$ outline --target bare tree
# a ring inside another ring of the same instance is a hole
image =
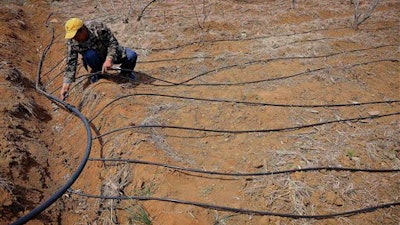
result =
[[[375,9],[380,1],[381,0],[373,0],[372,4],[368,7],[365,13],[360,12],[360,0],[351,0],[351,2],[354,6],[354,17],[352,27],[357,30],[360,24],[367,20]]]

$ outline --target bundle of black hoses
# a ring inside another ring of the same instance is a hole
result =
[[[344,212],[320,215],[303,215],[282,213],[236,208],[182,200],[166,198],[156,197],[128,196],[107,196],[87,194],[80,192],[74,191],[70,188],[77,179],[83,170],[88,160],[95,161],[109,161],[131,163],[144,164],[163,167],[182,171],[200,173],[212,175],[231,176],[262,176],[286,173],[328,170],[359,172],[387,173],[388,172],[399,172],[399,169],[368,169],[352,168],[330,167],[324,167],[308,168],[280,171],[256,173],[226,173],[214,171],[208,171],[190,168],[184,168],[166,164],[142,161],[138,160],[116,159],[89,159],[92,143],[92,136],[89,122],[83,114],[73,106],[49,94],[42,89],[40,85],[41,75],[41,71],[44,59],[54,40],[54,28],[53,35],[50,43],[44,50],[38,65],[36,84],[36,89],[48,98],[53,102],[69,111],[79,118],[82,122],[86,130],[87,136],[87,145],[81,163],[68,181],[44,202],[16,221],[11,225],[16,225],[23,224],[34,218],[45,210],[57,200],[66,192],[78,195],[83,197],[107,199],[130,200],[138,200],[147,201],[151,200],[198,206],[199,207],[224,211],[228,211],[243,214],[267,216],[276,216],[297,219],[303,218],[308,219],[323,219],[341,216],[347,216],[374,211],[378,209],[399,206],[400,202],[395,202],[382,204]]]

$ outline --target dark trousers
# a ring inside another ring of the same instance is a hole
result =
[[[100,72],[102,69],[103,64],[105,60],[105,59],[98,54],[97,51],[89,49],[90,50],[87,50],[83,56],[83,58],[86,64],[92,69],[91,73]],[[133,71],[136,65],[137,57],[137,53],[132,50],[128,48],[125,48],[126,57],[125,57],[118,61],[113,63],[117,64],[121,63],[121,69],[124,70],[129,71]],[[95,75],[91,77],[91,81],[92,83],[98,81],[99,77],[97,73],[96,75]]]

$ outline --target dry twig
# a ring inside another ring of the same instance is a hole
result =
[[[361,13],[359,8],[360,2],[359,0],[353,0],[352,2],[354,6],[354,11],[353,28],[357,30],[360,24],[366,21],[370,17],[372,13],[375,9],[380,1],[381,0],[374,0],[374,2],[368,8],[364,14]]]

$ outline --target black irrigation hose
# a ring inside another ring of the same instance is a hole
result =
[[[233,64],[213,70],[202,73],[195,76],[184,81],[177,83],[168,81],[169,84],[165,85],[153,85],[156,86],[173,86],[177,85],[190,86],[198,86],[202,85],[205,86],[234,85],[240,85],[247,84],[256,83],[275,80],[284,79],[301,75],[305,73],[314,72],[326,69],[326,67],[323,67],[303,72],[285,77],[280,77],[257,81],[248,82],[244,82],[231,84],[220,84],[216,83],[212,84],[187,84],[188,82],[198,78],[214,72],[230,69],[239,66],[238,64]],[[253,61],[249,61],[244,63],[239,65],[250,65],[260,63],[266,63],[274,61],[282,60],[299,59],[307,59],[322,58],[331,57],[342,54],[347,53],[351,53],[381,48],[398,46],[394,44],[386,44],[388,45],[383,45],[360,49],[355,49],[345,52],[339,52],[331,53],[323,55],[311,56],[301,56],[279,57],[275,58],[263,59]],[[386,59],[382,60],[375,60],[370,63],[384,61],[399,62],[399,60],[395,59]],[[365,63],[360,63],[355,65],[361,65]],[[159,80],[158,77],[154,79]]]
[[[143,8],[137,19],[137,21],[140,21],[143,16],[144,13],[147,8],[153,3],[157,1],[158,0],[153,0],[150,2],[144,7]]]
[[[217,39],[212,40],[194,41],[175,46],[164,48],[157,48],[151,50],[153,51],[167,51],[194,45],[194,44],[203,43],[209,43],[214,44],[220,42],[238,42],[258,40],[271,38],[275,38],[288,37],[296,35],[302,35],[306,34],[320,32],[320,31],[339,30],[348,29],[348,27],[338,27],[334,28],[326,28],[310,30],[309,31],[305,31],[298,33],[291,33],[275,35],[267,35],[255,37],[239,38],[231,37],[233,38]],[[136,48],[139,49],[141,48]]]
[[[108,196],[87,194],[80,192],[69,190],[70,193],[85,197],[103,199],[126,200],[157,201],[168,202],[174,203],[197,206],[203,208],[223,211],[227,211],[236,213],[263,216],[275,216],[296,219],[324,219],[342,216],[349,216],[373,211],[384,208],[399,206],[400,202],[387,203],[355,210],[348,211],[337,213],[318,215],[303,215],[284,213],[271,212],[265,211],[236,208],[216,205],[197,202],[174,199],[169,198],[153,197],[129,196]],[[373,169],[355,168],[333,167],[320,167],[286,170],[269,172],[251,173],[245,173],[208,171],[204,170],[180,167],[167,164],[131,159],[117,159],[95,158],[90,158],[89,161],[115,162],[119,162],[140,164],[158,166],[181,171],[190,172],[213,175],[230,176],[237,176],[241,177],[248,176],[262,176],[300,172],[321,171],[343,171],[358,172],[379,173],[400,172],[400,169]]]
[[[386,208],[390,207],[399,206],[400,202],[395,202],[376,205],[355,210],[341,212],[339,213],[326,214],[316,215],[304,215],[285,213],[280,213],[265,211],[245,209],[223,206],[197,202],[176,199],[157,197],[128,196],[108,196],[88,194],[76,191],[68,190],[69,193],[84,197],[102,199],[127,200],[153,201],[158,201],[174,203],[178,204],[191,205],[204,208],[209,209],[232,212],[242,214],[264,216],[273,216],[289,218],[296,219],[324,219],[337,217],[342,216],[349,216],[374,211],[378,209]]]
[[[223,130],[211,129],[201,128],[187,127],[167,125],[147,125],[129,126],[116,129],[107,132],[97,136],[93,137],[93,139],[97,139],[117,132],[130,129],[153,128],[174,129],[205,132],[220,133],[238,134],[251,133],[259,133],[280,132],[289,131],[318,126],[335,123],[351,121],[357,121],[369,119],[373,119],[397,115],[400,115],[400,112],[395,112],[393,113],[360,117],[343,119],[333,120],[317,123],[308,124],[304,125],[290,127],[278,128],[269,129],[249,130]]]
[[[311,73],[329,69],[329,67],[323,67],[312,69],[308,69],[304,71],[294,74],[286,76],[277,77],[258,80],[241,82],[233,83],[208,83],[192,84],[188,84],[187,82],[214,72],[233,68],[239,66],[239,64],[235,64],[226,66],[199,74],[187,80],[178,83],[155,77],[145,74],[141,74],[153,80],[160,81],[167,84],[156,84],[148,83],[148,85],[164,87],[175,86],[231,86],[251,84],[266,82],[281,80],[295,77],[309,73]],[[258,63],[265,63],[277,60],[296,59],[304,59],[325,57],[337,55],[343,53],[341,52],[320,56],[311,56],[299,57],[295,56],[293,57],[273,58],[261,60],[251,61],[245,63],[242,65],[250,65]],[[399,59],[381,59],[372,61],[357,63],[349,66],[352,67],[366,65],[371,63],[386,62],[399,62]],[[96,72],[94,73],[90,73],[79,76],[77,79],[90,77],[100,72]],[[354,52],[368,50],[371,48],[365,49],[357,49],[348,52]],[[132,70],[124,69],[110,69],[115,70],[123,71],[132,72]],[[382,45],[382,46],[373,47],[376,48],[387,47],[392,45]],[[107,74],[102,74],[102,76],[107,77],[114,77]],[[136,83],[140,83],[140,81],[133,81],[129,78],[124,78]],[[189,58],[183,58],[181,59],[174,59],[176,60],[191,59]],[[85,80],[83,79],[75,85]],[[151,62],[157,62],[155,61],[148,61]],[[147,61],[143,63],[148,63]]]
[[[281,80],[295,77],[310,73],[312,73],[329,69],[336,67],[321,67],[312,69],[308,69],[304,71],[297,73],[285,76],[276,77],[258,80],[248,81],[233,83],[186,83],[198,78],[209,74],[214,73],[244,65],[250,65],[260,63],[264,63],[271,62],[277,60],[303,59],[318,58],[320,57],[311,57],[304,56],[306,57],[294,57],[272,58],[263,60],[249,61],[243,64],[234,64],[222,67],[212,70],[204,72],[179,83],[173,82],[150,76],[145,74],[149,78],[163,82],[168,84],[148,84],[154,86],[166,87],[173,86],[232,86],[243,85],[260,83]],[[344,67],[343,68],[365,65],[372,63],[385,62],[400,62],[398,59],[379,59],[381,60],[376,60],[358,63],[352,65],[344,66],[338,68]],[[327,55],[323,57],[326,57],[336,55],[342,53],[335,53],[332,55]],[[360,49],[356,51],[361,51]]]
[[[191,57],[175,58],[162,59],[156,60],[140,61],[137,63],[144,63],[142,64],[151,63],[168,62],[177,61],[187,60],[204,59],[214,59],[214,57],[206,56],[202,56],[204,57]]]
[[[357,49],[350,50],[345,52],[336,52],[323,55],[309,56],[299,56],[279,57],[275,58],[263,59],[246,62],[240,65],[244,66],[256,64],[261,63],[266,63],[274,61],[285,60],[306,59],[324,58],[336,56],[341,54],[358,52],[381,48],[390,47],[397,47],[397,45],[393,44],[389,44],[385,45],[375,46],[369,48]],[[238,64],[234,64],[236,65],[231,65],[220,68],[212,71],[208,71],[178,83],[177,85],[180,85],[185,84],[193,80],[206,75],[210,73],[223,70],[228,69],[239,66]],[[398,60],[394,60],[392,61],[399,62],[399,60]]]
[[[100,74],[100,72],[93,72],[95,73],[90,73],[81,75],[77,77],[76,78],[77,81],[72,85],[69,91],[71,91],[76,87],[82,82],[86,81],[86,78],[89,78],[97,74]],[[50,94],[54,94],[56,92],[60,89],[61,89],[61,87],[57,87],[56,89],[50,92]],[[63,72],[62,70],[61,72],[56,75],[56,76],[60,76]]]
[[[84,156],[78,168],[68,181],[47,200],[16,221],[11,225],[23,224],[32,219],[46,209],[66,192],[68,192],[82,196],[96,198],[111,199],[130,200],[134,199],[141,200],[151,200],[171,202],[182,204],[194,205],[205,208],[241,213],[255,215],[267,215],[294,218],[312,218],[317,219],[330,218],[340,216],[347,216],[360,213],[372,211],[377,209],[400,205],[398,202],[379,205],[356,210],[339,213],[322,215],[301,215],[269,212],[263,211],[241,209],[229,207],[213,205],[202,203],[163,198],[149,197],[124,196],[120,197],[100,196],[85,194],[72,191],[69,189],[83,170],[89,158],[92,142],[92,137],[89,122],[81,112],[69,104],[50,95],[43,90],[40,83],[42,65],[46,55],[54,41],[54,28],[53,35],[50,44],[46,46],[43,52],[38,66],[36,86],[37,91],[43,94],[52,101],[63,106],[68,110],[80,118],[84,125],[87,133],[87,144]],[[173,128],[180,129],[230,133],[265,132],[289,130],[320,125],[329,123],[347,121],[366,119],[400,114],[400,113],[393,113],[384,115],[349,119],[333,121],[298,127],[268,130],[230,131],[215,130],[167,126],[150,125],[148,126],[137,126],[140,127],[152,127]],[[138,163],[163,166],[168,168],[195,172],[222,175],[239,176],[251,176],[268,175],[265,173],[250,173],[246,174],[240,173],[226,173],[184,168],[164,164],[133,160],[123,160],[126,162]],[[301,171],[330,170],[338,170],[376,172],[398,172],[393,170],[387,171],[383,170],[363,169],[324,167],[319,168],[308,168],[284,171],[270,172],[270,175],[274,174]],[[97,160],[108,161],[123,161],[119,159],[89,159],[93,161]],[[183,84],[198,77],[198,76],[191,79],[177,84]],[[100,136],[104,136],[112,132],[107,133]],[[243,104],[249,104],[244,102],[239,102]],[[169,82],[175,85],[175,83]]]
[[[72,185],[77,179],[83,170],[86,164],[89,157],[92,144],[92,137],[89,123],[85,116],[78,110],[74,107],[59,99],[58,99],[42,90],[40,83],[41,73],[43,62],[46,55],[48,51],[53,43],[54,37],[54,28],[53,31],[53,37],[49,45],[47,45],[43,52],[40,60],[38,66],[36,85],[37,91],[41,93],[54,102],[65,107],[68,110],[80,119],[84,125],[87,135],[87,142],[86,149],[80,164],[69,180],[65,184],[49,197],[46,201],[42,203],[32,210],[27,214],[23,216],[10,225],[17,225],[24,224],[32,219],[48,208],[50,206],[64,194]]]
[[[214,44],[220,42],[238,42],[249,41],[265,39],[272,38],[277,38],[288,37],[297,35],[301,35],[313,33],[326,31],[341,30],[346,30],[350,29],[346,26],[342,27],[324,28],[320,28],[301,32],[297,33],[293,32],[284,34],[274,35],[265,35],[256,37],[238,38],[233,37],[231,38],[218,39],[210,40],[194,41],[175,46],[173,46],[165,48],[155,48],[150,50],[157,52],[158,51],[168,51],[177,49],[182,48],[187,46],[191,46],[195,44],[203,43],[207,43]],[[383,28],[390,28],[394,27],[397,28],[397,26],[389,26]],[[137,47],[136,49],[141,49],[145,50],[146,49]]]
[[[133,93],[135,94],[130,94],[118,97],[114,99],[101,108],[90,120],[90,123],[106,109],[109,106],[113,103],[119,100],[130,97],[139,96],[147,96],[162,97],[180,99],[188,100],[201,101],[221,103],[227,103],[240,104],[254,106],[265,106],[278,107],[301,108],[318,108],[341,107],[346,107],[366,105],[379,104],[387,104],[396,103],[400,102],[400,100],[375,101],[365,102],[344,103],[324,104],[285,104],[273,103],[257,102],[241,101],[225,99],[212,99],[192,97],[187,96],[169,95],[165,94],[143,93]]]
[[[149,75],[143,74],[145,76],[153,80],[155,80],[170,84],[170,86],[174,86],[178,84],[167,80],[166,80],[159,78],[154,77]],[[125,69],[119,68],[121,69],[111,69],[109,70],[119,71],[130,72],[134,72],[133,70]],[[107,74],[103,74],[103,76],[114,77]],[[140,81],[135,81],[136,83],[140,83]],[[132,79],[129,78],[124,78],[130,80]]]
[[[232,83],[193,83],[195,84],[189,83],[189,84],[184,81],[184,83],[178,83],[175,85],[188,86],[232,86],[243,85],[260,83],[267,82],[282,80],[299,76],[329,69],[332,69],[329,67],[319,67],[321,68],[310,69],[297,73],[285,76],[276,77],[258,80],[240,82]],[[189,78],[192,80],[210,73],[216,72],[220,72],[221,70],[228,69],[239,66],[239,64],[234,64],[236,65],[232,65],[214,70],[203,73],[196,76],[192,79],[193,78]],[[380,59],[382,60],[377,60],[350,65],[351,67],[355,66],[364,65],[371,63],[384,62],[384,61],[391,62],[399,62],[399,60],[395,59]],[[156,86],[171,86],[169,85],[153,85]],[[252,64],[256,63],[261,63],[263,62],[259,62],[253,61]],[[334,68],[336,67],[331,67]]]
[[[146,74],[141,74],[151,79],[163,82],[168,84],[157,84],[147,83],[148,85],[164,87],[178,86],[231,86],[251,84],[266,82],[281,80],[291,78],[310,73],[312,73],[328,69],[331,69],[328,67],[321,67],[319,68],[306,70],[298,73],[286,76],[277,77],[251,81],[242,82],[234,83],[200,83],[196,84],[178,83],[151,76]],[[372,63],[385,62],[400,62],[396,59],[381,59],[378,60],[363,62],[347,66],[345,67],[351,67],[365,65]],[[200,74],[199,74],[194,77],[189,79],[194,79],[207,74],[214,72],[239,66],[239,64],[235,64],[229,66],[220,68]],[[82,79],[76,83],[71,89],[71,90],[76,86],[87,78],[100,73],[99,72],[84,74],[75,79]],[[141,83],[141,81],[133,80],[129,78],[121,77],[135,83]],[[123,71],[132,72],[132,70],[122,69],[110,69],[113,70],[118,70]],[[102,74],[103,77],[107,77],[110,78],[114,76],[106,74]],[[50,93],[54,94],[59,88]],[[252,62],[247,62],[253,64],[257,62],[256,61]],[[57,76],[61,74],[60,72]]]
[[[59,61],[50,69],[45,73],[44,73],[40,76],[43,77],[49,74],[53,71],[60,65],[62,64],[60,63],[63,63],[66,57],[64,57]],[[63,72],[65,71],[60,71]]]
[[[154,80],[166,83],[167,84],[156,84],[148,83],[148,85],[164,87],[175,86],[231,86],[251,84],[266,82],[281,80],[295,77],[309,73],[311,73],[329,69],[329,67],[323,67],[312,69],[308,69],[304,71],[294,74],[286,76],[277,77],[251,81],[232,83],[210,83],[190,84],[186,83],[188,82],[211,73],[219,71],[233,68],[239,66],[239,63],[223,67],[202,73],[195,76],[184,81],[178,83],[155,77],[145,74],[142,75]],[[324,57],[329,57],[334,56],[339,54],[343,54],[343,52],[338,52],[320,56],[307,56],[297,57],[299,56],[288,57],[274,58],[252,61],[250,61],[240,65],[250,65],[260,63],[265,63],[278,60],[303,59],[317,58]],[[379,59],[381,60],[376,60],[358,63],[350,65],[346,67],[351,67],[365,65],[372,63],[385,62],[399,62],[399,59]],[[359,49],[352,50],[348,52],[355,52],[373,49],[394,46],[392,45],[382,45],[371,48]],[[90,77],[96,74],[100,74],[97,72],[95,73],[90,73],[79,76],[77,79],[82,78]],[[110,69],[113,70],[118,70],[123,71],[132,72],[132,70],[122,69]],[[105,77],[113,77],[106,74],[101,74]],[[132,81],[136,83],[140,83],[140,81]],[[79,82],[85,81],[83,79]],[[185,59],[190,59],[188,58],[182,58]],[[183,60],[181,59],[175,59],[178,60]],[[132,80],[127,78],[125,79]]]
[[[190,168],[181,167],[168,164],[147,161],[132,159],[105,158],[89,158],[89,161],[115,162],[120,162],[138,164],[155,166],[162,167],[179,171],[191,172],[196,173],[213,175],[228,176],[248,177],[251,176],[265,176],[270,175],[285,174],[299,172],[324,171],[322,170],[329,171],[342,171],[357,172],[380,173],[387,173],[400,172],[400,169],[379,169],[359,168],[337,167],[330,166],[320,167],[314,167],[297,169],[293,169],[277,171],[262,172],[250,173],[228,172],[209,171],[205,170]]]

